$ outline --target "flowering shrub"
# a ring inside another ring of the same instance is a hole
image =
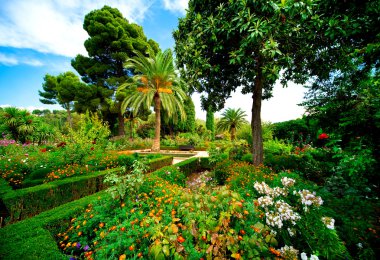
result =
[[[288,173],[275,174],[268,168],[253,168],[250,164],[236,163],[226,168],[230,171],[227,186],[210,188],[204,183],[196,189],[190,189],[177,185],[178,179],[170,177],[173,171],[177,177],[181,173],[174,167],[167,167],[146,177],[137,195],[126,196],[124,201],[102,198],[88,206],[84,214],[76,217],[66,231],[57,235],[59,247],[73,258],[102,259],[114,258],[125,259],[141,258],[150,259],[162,259],[166,258],[181,259],[209,259],[222,258],[238,259],[267,258],[296,259],[310,255],[314,259],[320,257],[334,259],[345,255],[345,248],[332,228],[333,219],[325,214],[321,198],[313,191],[311,186],[303,182],[297,175]]]

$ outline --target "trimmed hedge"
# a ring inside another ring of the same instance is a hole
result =
[[[60,206],[54,209],[42,213],[36,216],[5,227],[0,229],[0,259],[7,259],[11,260],[22,259],[31,259],[35,260],[46,259],[68,259],[67,255],[65,255],[60,251],[54,238],[55,234],[68,227],[71,217],[83,211],[89,203],[90,204],[100,196],[109,196],[103,191]]]
[[[57,241],[53,238],[56,234],[68,228],[71,218],[84,210],[87,205],[91,203],[99,197],[110,196],[104,191],[99,192],[65,204],[44,212],[38,215],[4,227],[0,229],[0,259],[24,259],[28,260],[53,259],[61,260],[69,258],[64,254],[58,249]],[[191,169],[190,165],[196,167],[195,169],[200,170],[202,163],[205,164],[208,158],[192,158],[170,167],[177,167],[188,170]],[[1,179],[0,186],[1,188]]]
[[[180,171],[185,174],[186,178],[187,177],[192,173],[200,171],[200,158],[196,157],[194,157],[183,161],[176,164],[174,165],[177,167],[179,167]]]
[[[106,186],[103,182],[105,175],[112,171],[120,171],[121,168],[115,168],[115,169],[92,173],[81,176],[76,176],[36,186],[18,190],[9,190],[6,193],[0,194],[0,197],[3,203],[1,212],[7,212],[7,222],[12,223],[38,214],[47,210],[63,204],[103,190]],[[152,171],[172,163],[172,157],[164,157],[160,158],[154,159],[148,163]]]

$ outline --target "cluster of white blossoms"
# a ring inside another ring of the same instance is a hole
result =
[[[267,196],[265,196],[258,198],[258,202],[259,206],[264,207],[270,206],[273,205],[273,201],[272,197],[265,195]]]
[[[265,196],[259,197],[257,201],[259,206],[263,207],[265,209],[266,223],[268,225],[274,227],[282,228],[284,221],[290,221],[294,226],[301,217],[297,212],[294,212],[292,208],[289,204],[282,200],[274,201],[275,198],[281,196],[287,196],[288,194],[287,188],[295,184],[295,180],[285,177],[281,179],[281,181],[285,187],[285,188],[278,187],[272,188],[268,186],[265,182],[254,182],[254,188],[261,194],[265,194]],[[273,210],[269,209],[268,206],[274,206]]]
[[[301,253],[301,260],[319,260],[318,256],[314,255],[311,254],[310,258],[308,258],[306,253],[302,252],[304,253]]]
[[[326,226],[326,227],[330,229],[334,229],[335,220],[333,218],[327,217],[322,217],[322,221]]]
[[[306,211],[308,210],[307,207],[308,206],[312,205],[319,206],[323,204],[323,201],[321,197],[320,196],[316,196],[316,194],[315,192],[311,192],[308,190],[303,190],[298,192],[294,191],[293,193],[296,194],[298,193],[300,195],[301,199],[301,203],[306,206],[304,209]]]
[[[294,246],[289,246],[285,245],[284,247],[280,248],[281,256],[286,259],[298,259],[298,255],[299,251],[296,249],[292,247]]]
[[[295,180],[291,178],[285,177],[284,176],[281,180],[282,183],[284,187],[290,187],[294,186],[295,182]]]
[[[281,196],[287,196],[287,190],[283,188],[279,187],[272,188],[264,182],[258,183],[260,182],[255,182],[254,184],[254,188],[261,194],[265,194],[270,196],[273,198],[275,198]]]

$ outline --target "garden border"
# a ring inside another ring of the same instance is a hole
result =
[[[38,215],[4,227],[0,229],[0,259],[67,259],[68,257],[61,252],[54,237],[55,234],[68,227],[72,217],[85,209],[93,201],[102,196],[109,196],[104,190],[100,192],[66,203],[55,208],[43,212]],[[191,168],[193,171],[195,166],[198,171],[204,166],[209,167],[208,158],[203,158],[195,157],[184,161],[176,165],[188,176]]]
[[[81,176],[75,176],[65,179],[39,185],[18,190],[11,190],[4,187],[7,191],[0,193],[0,205],[3,217],[8,218],[6,223],[13,223],[36,215],[40,213],[66,203],[98,192],[106,188],[106,186],[103,182],[104,176],[110,172],[120,171],[121,167],[92,173]],[[171,165],[173,158],[172,156],[165,156],[161,158],[154,159],[148,162],[151,172],[164,166]],[[3,189],[4,183],[0,183],[0,187]]]

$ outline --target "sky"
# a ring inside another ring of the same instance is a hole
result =
[[[188,0],[111,0],[105,1],[89,0],[0,0],[0,106],[14,106],[31,110],[36,109],[63,109],[57,105],[44,105],[39,100],[38,90],[42,90],[43,79],[46,74],[56,75],[68,71],[76,72],[69,62],[78,54],[87,55],[83,42],[89,37],[83,27],[84,16],[92,10],[99,9],[106,5],[119,9],[125,18],[142,26],[147,37],[158,42],[162,50],[169,48],[174,49],[174,40],[171,33],[177,28],[179,18],[185,16]],[[278,83],[274,88],[274,97],[268,101],[263,101],[261,119],[268,122],[280,122],[298,118],[303,115],[304,109],[296,104],[302,102],[305,90],[302,86],[290,83],[288,88],[284,89]],[[252,100],[251,95],[242,95],[238,88],[226,102],[225,108],[240,108],[246,112],[248,121],[251,119],[251,112]],[[196,117],[205,121],[206,113],[201,109],[199,93],[192,96],[196,109]],[[217,118],[223,110],[216,113]]]

